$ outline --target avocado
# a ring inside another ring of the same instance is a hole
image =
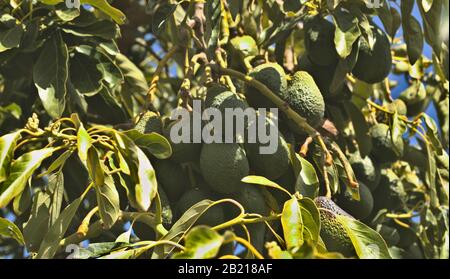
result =
[[[180,164],[170,160],[156,160],[153,163],[155,170],[158,183],[162,188],[166,194],[170,202],[172,203],[177,201],[189,186],[188,183],[187,176],[184,172]]]
[[[158,192],[160,199],[162,210],[162,220],[163,224],[166,228],[170,228],[172,224],[173,218],[173,212],[170,203],[170,201],[167,195],[161,185],[158,185]],[[155,211],[156,209],[156,203],[152,203],[151,211]]]
[[[280,96],[282,91],[284,91],[287,86],[286,74],[283,68],[279,64],[273,63],[266,63],[258,66],[253,69],[249,74],[249,76],[262,83],[268,87],[274,94]],[[257,108],[264,108],[268,109],[276,107],[272,102],[255,88],[246,84],[245,90],[245,94],[247,101],[252,107]]]
[[[233,198],[242,205],[245,209],[247,213],[254,213],[259,214],[263,216],[268,216],[270,210],[265,201],[264,195],[262,194],[261,189],[254,185],[245,185],[238,193],[233,194]],[[266,226],[264,222],[261,223],[249,224],[246,225],[249,231],[251,239],[251,242],[258,251],[263,251],[264,247],[265,240]]]
[[[187,191],[183,195],[177,203],[176,207],[178,218],[182,216],[185,212],[195,204],[203,200],[211,199],[211,194],[202,190],[193,188]],[[222,207],[219,204],[218,206],[214,206],[208,209],[197,221],[196,225],[205,225],[213,227],[222,223],[225,221],[224,212]]]
[[[172,149],[172,154],[171,159],[179,163],[185,163],[194,161],[198,161],[200,153],[201,147],[201,143],[193,143],[194,131],[192,123],[193,119],[193,114],[191,111],[190,120],[191,127],[190,132],[190,142],[186,142],[174,143],[171,139],[171,129],[176,125],[183,120],[178,120],[170,122],[167,126],[164,127],[163,131],[163,135],[167,138],[171,145]]]
[[[399,159],[403,155],[404,147],[403,140],[400,140],[397,152],[401,155],[399,157],[395,151],[395,147],[392,141],[391,130],[389,126],[383,123],[379,123],[371,127],[369,133],[372,139],[372,143],[373,147],[371,156],[377,161],[381,163],[393,162]]]
[[[153,132],[157,133],[162,134],[162,121],[160,117],[156,113],[151,111],[148,111],[143,114],[140,117],[138,121],[135,126],[135,129],[139,132],[143,134],[148,134]]]
[[[322,95],[311,75],[303,71],[298,71],[288,79],[288,85],[287,90],[283,93],[283,97],[294,111],[306,119],[311,126],[316,127],[322,125],[325,111],[325,103]]]
[[[243,184],[240,180],[249,174],[249,165],[245,151],[239,144],[233,143],[228,144],[224,143],[213,143],[209,144],[203,144],[200,159],[200,169],[204,178],[214,191],[224,194],[228,194],[239,191]]]
[[[407,115],[407,107],[405,103],[405,102],[400,99],[397,99],[387,105],[388,110],[393,112],[397,112],[398,115]]]
[[[248,35],[243,35],[245,36],[239,36],[235,37],[232,39],[230,41],[231,48],[234,53],[239,55],[241,58],[245,58],[250,56],[254,56],[258,55],[258,47],[256,42],[252,37]]]
[[[377,211],[385,208],[391,211],[395,211],[403,208],[404,206],[406,194],[404,188],[403,184],[400,178],[394,173],[392,169],[388,168],[383,168],[385,169],[381,169],[381,175],[379,185],[373,193],[374,201],[374,209]]]
[[[332,65],[337,63],[338,58],[338,54],[336,50],[334,40],[335,28],[334,24],[330,22],[321,16],[318,15],[313,17],[306,20],[304,25],[305,37],[305,47],[309,57],[314,64],[322,66],[327,66]]]
[[[399,99],[405,103],[407,107],[407,117],[413,117],[425,111],[428,107],[431,101],[431,99],[426,91],[432,89],[432,87],[425,87],[423,83],[420,82],[419,84],[414,84],[407,88],[400,94]],[[430,92],[430,96],[434,93]]]
[[[352,257],[356,256],[355,250],[350,238],[346,232],[345,228],[342,225],[336,218],[337,215],[341,215],[354,218],[338,206],[330,199],[326,197],[319,196],[314,200],[319,210],[320,214],[321,228],[320,235],[325,244],[328,251],[334,252],[338,252],[342,254],[347,257]]]
[[[270,145],[269,143],[263,144],[257,138],[255,143],[246,142],[245,145],[247,156],[251,169],[254,170],[257,175],[263,176],[271,180],[274,180],[280,177],[285,173],[286,173],[290,165],[290,155],[289,148],[283,136],[279,131],[277,127],[271,119],[267,116],[265,119],[266,134],[270,134],[270,130],[277,131],[276,135],[271,136],[277,136],[277,148],[275,152],[270,154],[261,154],[261,147]],[[254,127],[258,134],[260,133],[257,130],[259,125],[255,122],[252,124],[251,122],[249,127]]]
[[[296,69],[299,71],[305,71],[309,73],[313,78],[315,82],[320,90],[324,98],[334,98],[337,92],[332,94],[330,88],[333,81],[334,76],[335,72],[335,67],[338,65],[328,66],[322,66],[314,64],[311,60],[307,53],[302,55],[298,59],[298,64]]]
[[[373,162],[369,156],[366,156],[362,159],[359,151],[356,152],[349,155],[348,158],[357,179],[357,180],[363,182],[371,191],[375,190],[379,183],[380,175],[380,171],[379,167],[375,164]]]
[[[399,243],[400,239],[400,235],[396,228],[386,225],[381,225],[381,224],[377,226],[377,231],[382,237],[386,242],[389,247],[395,246]]]
[[[381,29],[372,23],[371,27],[374,37],[374,41],[373,48],[371,49],[367,40],[365,37],[361,36],[359,40],[359,48],[357,61],[352,71],[353,75],[360,80],[371,84],[383,81],[389,74],[392,64],[392,58],[389,39]]]
[[[371,192],[367,186],[359,181],[359,186],[360,200],[358,201],[353,199],[347,191],[345,191],[339,195],[338,199],[338,203],[340,207],[357,219],[362,220],[366,219],[369,216],[373,209],[374,204],[374,200]]]

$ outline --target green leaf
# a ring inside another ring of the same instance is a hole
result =
[[[0,17],[0,53],[10,49],[19,47],[22,37],[24,33],[24,26],[16,21],[16,19],[10,15],[5,14]],[[4,25],[8,26],[8,28],[4,29]]]
[[[29,219],[24,224],[23,234],[24,234],[26,244],[28,252],[38,252],[40,246],[42,241],[49,229],[50,211],[51,198],[49,194],[44,191],[37,191],[33,196],[33,202]]]
[[[345,229],[353,244],[357,254],[360,259],[391,259],[386,243],[383,239],[377,232],[361,222],[346,216],[340,215],[336,215],[336,219],[340,222]]]
[[[97,187],[104,185],[105,179],[105,174],[99,159],[97,149],[93,146],[90,147],[88,151],[88,155],[86,163],[89,174],[92,180]]]
[[[298,161],[301,167],[301,169],[296,182],[295,190],[301,194],[306,197],[313,198],[317,197],[319,192],[319,182],[316,171],[311,163],[297,154],[295,154]]]
[[[33,76],[35,84],[38,90],[39,96],[45,109],[50,116],[54,118],[60,118],[65,109],[66,102],[68,71],[68,49],[62,38],[60,33],[56,32],[44,45],[33,69]]]
[[[178,243],[181,239],[186,233],[197,221],[201,216],[201,215],[209,209],[214,202],[210,200],[204,200],[195,204],[185,212],[183,214],[172,227],[169,231],[161,240],[168,240],[173,241]],[[163,247],[158,247],[153,254],[151,258],[164,258],[173,248],[166,249]]]
[[[135,142],[134,143],[143,149],[147,150],[154,156],[159,159],[167,159],[171,157],[172,153],[172,148],[168,140],[163,136],[157,133],[145,134],[140,133],[136,130],[130,130],[123,133]]]
[[[346,111],[349,115],[352,121],[353,128],[355,132],[356,138],[361,156],[364,157],[369,155],[372,149],[372,141],[369,135],[369,127],[361,110],[356,107],[352,102],[344,102],[344,106]]]
[[[90,136],[82,124],[80,122],[80,127],[78,128],[77,135],[77,145],[78,155],[80,159],[82,162],[86,162],[88,155],[88,150],[91,148],[92,144],[92,140]]]
[[[284,238],[288,249],[291,249],[299,247],[303,244],[304,239],[303,238],[303,229],[304,231],[302,216],[299,204],[297,198],[293,197],[284,203],[281,219],[281,223],[283,228]]]
[[[99,207],[99,212],[100,216],[105,228],[108,229],[112,227],[116,222],[120,214],[120,205],[119,194],[114,183],[114,179],[110,176],[106,176],[104,180],[104,185],[96,185],[95,187],[97,198],[97,203]]]
[[[97,68],[97,61],[85,55],[79,53],[75,53],[70,59],[70,79],[74,87],[80,94],[84,94],[89,96],[93,96],[101,90],[102,86],[101,79],[102,81],[102,74]]]
[[[80,10],[78,9],[62,9],[64,10],[57,9],[55,12],[55,13],[59,18],[65,22],[69,22],[73,20],[79,16],[80,14]]]
[[[62,154],[55,160],[52,163],[47,169],[44,173],[41,174],[41,176],[47,175],[52,173],[53,172],[58,169],[62,169],[66,162],[74,152],[74,150],[67,150]]]
[[[112,18],[116,23],[120,24],[124,24],[126,20],[126,16],[119,10],[113,7],[109,4],[107,0],[81,0],[82,5],[83,4],[88,4],[98,9]]]
[[[213,56],[219,44],[221,30],[222,18],[222,4],[221,0],[208,0],[205,5],[206,27],[205,34],[205,38],[207,45],[209,55]]]
[[[44,149],[32,151],[23,155],[16,160],[12,163],[9,175],[0,188],[0,208],[6,207],[13,199],[23,191],[29,178],[30,178],[35,170],[39,167],[43,160],[51,156],[54,150],[53,148],[46,148]]]
[[[333,19],[336,25],[335,36],[334,40],[337,52],[341,58],[346,58],[352,51],[353,45],[360,36],[361,32],[358,26],[358,19],[353,15],[347,12],[344,12],[340,10],[336,10],[333,14]]]
[[[220,235],[214,230],[208,227],[204,226],[199,226],[194,228],[186,234],[185,241],[185,246],[186,250],[182,252],[175,255],[174,258],[181,259],[210,259],[216,257],[222,245],[224,238]]]
[[[136,201],[142,211],[146,211],[150,208],[152,200],[154,199],[157,193],[157,184],[155,171],[152,165],[142,150],[136,147],[138,162],[138,175],[139,183],[135,187],[135,193]]]
[[[107,40],[112,40],[118,38],[120,35],[120,30],[118,26],[112,22],[107,20],[97,20],[91,24],[83,26],[77,25],[65,25],[62,29],[64,32],[70,34],[81,37],[98,37]]]
[[[423,35],[420,23],[412,14],[414,4],[414,0],[401,0],[401,6],[402,22],[404,37],[407,47],[408,57],[411,65],[415,64],[416,61],[421,57],[424,43],[423,40]]]
[[[59,244],[61,240],[64,236],[83,199],[84,197],[83,195],[75,200],[64,209],[58,218],[55,222],[50,228],[43,240],[41,244],[38,252],[36,258],[39,259],[48,259],[53,258],[59,248]]]
[[[285,190],[281,186],[274,182],[264,177],[260,176],[257,176],[251,175],[245,177],[241,180],[242,182],[250,184],[254,184],[267,187],[274,188],[280,190],[284,192]]]
[[[54,225],[60,214],[63,200],[64,192],[64,175],[62,171],[59,171],[49,177],[48,187],[47,185],[48,192],[51,198],[51,201],[49,209],[49,227]]]
[[[1,137],[0,138],[0,183],[4,182],[7,178],[9,171],[10,165],[13,158],[13,154],[16,143],[20,136],[20,133],[16,132],[14,133],[8,134]]]
[[[162,31],[163,31],[168,21],[173,15],[178,5],[176,4],[163,4],[158,8],[156,12],[152,18],[152,33],[154,34],[158,34]]]
[[[320,213],[313,200],[309,198],[303,198],[297,202],[299,202],[302,218],[304,229],[303,234],[305,240],[312,240],[313,243],[319,243],[320,227]]]
[[[428,44],[432,46],[435,54],[439,54],[441,52],[442,46],[441,23],[442,17],[441,17],[443,5],[442,0],[422,0],[422,5],[419,5],[419,9],[421,14],[424,28],[425,38]]]
[[[399,156],[402,156],[401,152],[403,147],[403,134],[404,134],[406,130],[406,126],[403,121],[399,120],[397,112],[395,112],[392,116],[391,134],[391,138],[394,148],[395,153]]]
[[[19,244],[24,245],[25,243],[24,238],[21,231],[20,230],[15,224],[8,220],[0,217],[0,236],[15,239]]]

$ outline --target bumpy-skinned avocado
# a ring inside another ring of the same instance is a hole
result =
[[[200,166],[201,172],[204,178],[214,191],[224,194],[228,194],[239,191],[239,190],[243,185],[241,179],[249,174],[249,164],[247,159],[245,150],[238,144],[234,143],[227,144],[225,143],[214,143],[210,144],[204,144],[202,148],[200,159]]]
[[[233,195],[233,198],[241,204],[245,209],[247,213],[254,213],[259,214],[266,217],[269,213],[269,208],[266,203],[263,195],[258,187],[253,185],[245,185],[241,190]],[[260,223],[256,224],[248,224],[247,227],[249,231],[252,243],[258,251],[263,251],[265,239],[266,227],[265,223]]]
[[[253,38],[253,37],[246,35],[242,36],[234,37],[234,38],[230,40],[231,48],[232,46],[232,51],[236,52],[241,58],[258,55],[258,47],[256,42]]]
[[[163,189],[167,196],[170,202],[176,202],[186,190],[188,187],[186,176],[180,164],[170,160],[156,160],[153,163],[155,170],[158,182]]]
[[[379,185],[373,193],[374,199],[374,209],[377,211],[386,208],[391,211],[395,211],[404,207],[405,202],[404,200],[406,196],[403,184],[400,178],[394,173],[392,169],[388,168],[381,169],[381,176]]]
[[[385,33],[378,27],[374,24],[371,24],[374,37],[374,44],[372,49],[371,49],[367,40],[362,36],[360,37],[359,44],[358,58],[354,68],[353,68],[352,72],[355,77],[361,80],[371,84],[383,81],[388,75],[391,69],[392,63],[392,59],[389,40]]]
[[[162,132],[162,121],[160,117],[156,113],[151,111],[148,111],[141,115],[138,121],[135,126],[135,129],[141,133],[146,134],[152,133],[153,132],[161,134]]]
[[[283,68],[279,65],[275,63],[266,63],[258,66],[253,69],[248,75],[267,86],[271,91],[279,96],[281,95],[281,93],[287,86],[286,74]],[[246,98],[248,102],[252,107],[257,108],[267,108],[267,109],[276,107],[271,101],[259,92],[256,88],[246,85],[245,92]]]
[[[279,131],[278,128],[270,118],[266,116],[265,120],[266,134],[270,134],[270,131],[275,131],[277,134],[277,147],[274,153],[267,154],[263,154],[263,150],[262,147],[268,147],[269,143],[264,144],[259,141],[259,139],[255,139],[255,143],[245,142],[245,149],[247,153],[247,157],[250,164],[251,169],[254,170],[257,175],[263,176],[271,180],[274,180],[280,177],[288,171],[290,165],[289,152],[289,148],[283,136]],[[254,131],[257,131],[259,125],[255,122],[249,123],[249,128],[254,128]]]
[[[391,132],[390,128],[387,124],[380,123],[371,127],[369,133],[372,139],[372,143],[373,147],[372,151],[372,155],[378,162],[383,163],[396,161],[400,157],[403,155],[404,149],[404,144],[401,139],[397,147],[392,142]],[[396,152],[396,147],[398,152],[400,155],[399,157]]]
[[[429,105],[431,99],[427,93],[427,89],[429,90],[433,87],[425,87],[423,83],[418,83],[412,85],[406,89],[400,94],[399,99],[405,103],[407,107],[407,116],[412,117],[417,115],[425,111]]]
[[[405,102],[400,99],[396,99],[391,103],[387,104],[389,105],[387,106],[390,111],[397,112],[397,114],[402,115],[406,115],[407,113],[407,107],[405,103]]]
[[[197,161],[199,157],[201,148],[201,143],[194,143],[194,129],[192,129],[193,125],[192,126],[193,117],[192,112],[190,116],[191,121],[190,138],[189,142],[185,142],[175,143],[171,140],[171,131],[174,127],[179,129],[179,124],[181,120],[177,120],[170,123],[163,129],[163,135],[167,138],[171,145],[172,149],[172,154],[171,159],[179,163],[184,163],[188,162]],[[182,132],[178,129],[178,132],[181,133]]]
[[[202,190],[198,189],[191,189],[184,193],[183,195],[177,203],[176,206],[178,217],[180,217],[190,208],[195,204],[203,200],[207,199],[211,199],[210,194]],[[198,220],[196,224],[201,225],[215,226],[220,224],[224,222],[225,220],[223,208],[219,206],[214,206],[207,210]]]
[[[323,122],[325,110],[325,103],[322,95],[314,80],[311,75],[304,71],[299,71],[289,78],[287,90],[283,93],[283,97],[291,107],[295,111],[307,120],[310,125],[314,127],[320,126]]]
[[[226,86],[219,84],[214,84],[207,89],[204,105],[205,108],[214,107],[213,103],[216,100],[217,96],[224,92],[230,91]]]
[[[348,158],[357,179],[357,180],[363,182],[371,191],[375,190],[379,183],[380,175],[380,170],[377,165],[373,163],[369,156],[362,158],[359,152],[356,152],[349,155]]]
[[[356,256],[356,251],[355,253],[354,247],[345,229],[342,225],[336,218],[337,215],[341,215],[354,218],[334,203],[331,199],[324,197],[318,197],[314,200],[319,210],[320,214],[321,228],[320,235],[324,242],[328,251],[332,251],[341,253],[345,256],[350,257]]]
[[[322,66],[328,66],[336,63],[338,59],[338,55],[335,46],[334,40],[335,26],[324,18],[319,15],[311,18],[305,21],[304,29],[305,31],[305,45],[308,55],[313,63]]]
[[[298,59],[298,64],[296,69],[300,71],[305,71],[309,73],[313,78],[315,82],[319,88],[324,98],[331,98],[336,96],[338,91],[337,89],[335,94],[331,93],[330,87],[332,83],[335,71],[335,66],[323,66],[317,65],[312,62],[310,58],[307,54],[302,54]]]
[[[371,192],[367,186],[359,181],[359,187],[360,199],[359,201],[355,200],[346,192],[342,193],[338,198],[338,203],[340,207],[350,214],[356,219],[363,220],[369,216],[373,209],[374,205],[374,200]]]

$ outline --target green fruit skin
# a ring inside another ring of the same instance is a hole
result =
[[[344,228],[336,218],[337,215],[342,215],[353,218],[353,217],[338,206],[331,200],[325,197],[318,197],[314,200],[321,213],[320,214],[321,228],[320,235],[323,240],[324,241],[328,251],[338,252],[342,254],[347,257],[352,257],[356,256],[356,251],[355,253],[354,247],[349,237]]]
[[[377,161],[381,163],[393,162],[400,158],[403,154],[404,150],[404,144],[402,140],[398,147],[398,151],[400,154],[400,156],[397,155],[395,151],[395,147],[392,142],[390,129],[388,125],[381,123],[375,125],[371,127],[369,133],[372,139],[372,143],[373,147],[372,154],[371,156]]]
[[[392,63],[392,57],[390,47],[390,43],[388,38],[381,29],[374,25],[373,26],[374,41],[373,49],[371,50],[368,43],[365,38],[361,37],[360,42],[357,62],[356,63],[352,71],[353,75],[360,80],[371,84],[383,81],[388,75],[391,69]]]
[[[249,174],[249,164],[244,149],[239,145],[234,143],[230,144],[222,143],[213,143],[211,144],[204,144],[202,148],[200,159],[200,169],[204,178],[214,191],[224,194],[228,194],[239,191],[240,188],[245,186],[241,181],[241,179]]]
[[[388,104],[388,109],[391,111],[397,112],[397,114],[402,115],[407,115],[407,107],[405,103],[405,102],[400,99],[397,99],[392,102],[393,103]]]
[[[245,149],[247,153],[247,156],[251,169],[255,171],[257,175],[261,175],[271,180],[279,179],[278,178],[288,171],[290,164],[290,158],[289,160],[290,153],[289,148],[284,138],[272,121],[266,116],[266,133],[268,134],[271,127],[276,129],[278,133],[278,137],[277,150],[272,154],[261,154],[260,148],[263,146],[267,146],[269,144],[263,144],[257,141],[256,143],[245,143]]]
[[[157,160],[153,163],[155,170],[156,174],[158,183],[164,190],[170,202],[172,203],[177,201],[185,191],[188,188],[186,176],[180,164],[170,160]]]
[[[397,230],[396,228],[386,225],[381,225],[377,230],[380,235],[381,235],[388,245],[390,247],[395,246],[399,243],[400,239],[400,235]]]
[[[172,127],[178,122],[174,121],[164,128],[163,135],[167,138],[171,145],[172,149],[172,154],[171,159],[179,163],[185,163],[194,161],[198,161],[200,153],[201,147],[201,143],[193,143],[193,137],[194,129],[190,128],[190,143],[176,143],[172,142],[170,135]],[[191,113],[191,124],[193,117]]]
[[[363,182],[371,191],[375,190],[379,183],[380,175],[380,170],[378,166],[374,164],[372,160],[367,156],[362,159],[358,151],[355,153],[351,154],[348,158],[357,179],[359,181]]]
[[[238,192],[233,195],[233,198],[241,204],[245,209],[247,213],[254,213],[259,214],[266,217],[269,213],[269,208],[265,202],[265,198],[260,189],[256,186],[250,185],[246,185]],[[248,224],[246,225],[250,233],[251,241],[255,248],[259,251],[263,251],[265,242],[266,226],[264,223],[259,223],[257,224]]]
[[[309,73],[313,78],[315,82],[319,88],[324,98],[333,98],[338,93],[332,94],[330,89],[333,79],[335,70],[335,66],[320,66],[313,63],[307,54],[299,57],[298,60],[298,64],[296,69],[299,71],[305,71]]]
[[[323,97],[312,76],[306,72],[302,71],[297,71],[288,82],[288,88],[283,94],[284,98],[291,107],[296,112],[306,119],[311,126],[316,127],[320,126],[323,122],[325,110],[325,103]]]
[[[199,189],[191,189],[184,193],[183,195],[177,203],[176,207],[178,218],[179,218],[190,208],[195,204],[203,200],[211,199],[209,193]],[[218,206],[215,206],[210,208],[197,220],[196,225],[205,225],[213,227],[222,223],[225,221],[224,212],[222,207]]]
[[[286,74],[283,68],[279,65],[275,63],[265,63],[254,68],[248,75],[267,86],[271,91],[281,97],[281,92],[284,91],[287,86]],[[257,108],[264,108],[268,109],[277,107],[271,101],[259,92],[256,88],[246,85],[245,90],[246,98],[248,102],[252,107]]]
[[[381,170],[381,174],[379,186],[377,188],[373,193],[374,201],[374,210],[377,211],[385,208],[391,211],[402,209],[404,205],[405,190],[403,184],[401,180],[391,169],[387,168]]]
[[[147,111],[142,115],[137,123],[136,122],[135,129],[138,131],[143,134],[148,134],[153,132],[157,133],[162,134],[162,128],[163,130],[161,118],[155,113],[151,111]]]
[[[224,86],[220,85],[215,85],[209,88],[208,88],[205,100],[204,107],[207,108],[219,108],[220,104],[227,98],[231,96],[236,95]]]
[[[364,183],[359,182],[359,186],[360,200],[353,200],[346,192],[338,197],[338,202],[339,206],[355,218],[360,220],[364,220],[369,216],[372,211],[374,206],[374,202],[372,194],[368,187]]]
[[[305,24],[305,45],[308,55],[312,62],[318,65],[323,66],[328,66],[336,63],[338,59],[338,55],[335,46],[334,40],[335,26],[330,22],[320,16],[314,16],[313,18],[306,21]]]

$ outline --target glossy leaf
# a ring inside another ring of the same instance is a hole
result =
[[[381,236],[375,231],[363,223],[349,217],[341,215],[336,215],[336,219],[340,222],[345,229],[353,244],[355,248],[357,254],[360,259],[391,259],[387,246],[385,242]]]
[[[25,187],[28,180],[34,172],[40,165],[45,159],[52,155],[54,149],[50,148],[32,151],[23,155],[13,162],[11,166],[10,173],[8,177],[0,187],[0,208],[7,206],[14,198],[22,192]]]
[[[21,231],[20,230],[16,225],[7,219],[3,218],[0,217],[0,236],[15,239],[19,244],[24,245],[25,243],[24,238]]]
[[[296,197],[294,197],[284,203],[281,219],[281,223],[283,228],[284,238],[286,245],[288,249],[292,249],[301,246],[303,243],[303,233],[304,227],[300,207]]]
[[[13,151],[16,145],[16,141],[20,138],[20,134],[16,132],[17,133],[13,133],[5,135],[1,137],[0,138],[0,183],[6,180],[8,175],[11,162],[13,158]]]
[[[194,228],[187,233],[185,239],[185,246],[186,250],[183,252],[175,255],[174,258],[183,259],[210,259],[216,257],[222,245],[224,238],[214,230],[208,227],[204,226],[200,226]]]
[[[99,211],[100,217],[103,223],[105,228],[111,228],[116,222],[120,215],[120,205],[119,194],[114,183],[114,181],[111,176],[107,176],[104,180],[104,185],[96,185],[95,187],[97,199],[97,203],[99,207]]]

